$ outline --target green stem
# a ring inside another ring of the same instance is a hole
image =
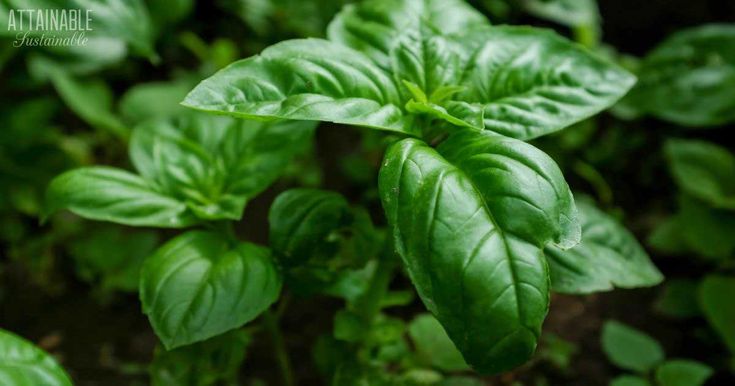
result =
[[[264,326],[270,334],[275,352],[275,357],[282,375],[282,382],[283,386],[295,386],[296,384],[294,378],[290,359],[287,352],[285,342],[279,326],[277,316],[270,310],[266,310],[262,315]]]
[[[591,165],[578,159],[573,165],[573,169],[575,173],[587,181],[595,190],[600,202],[604,207],[613,203],[613,193],[611,188],[602,175]]]
[[[390,251],[384,251],[378,259],[378,264],[370,281],[367,292],[360,297],[356,303],[356,307],[359,314],[367,324],[373,324],[375,317],[379,314],[381,307],[381,302],[385,296],[389,289],[390,282],[392,281],[395,265],[395,261],[392,249],[392,244],[388,242]]]

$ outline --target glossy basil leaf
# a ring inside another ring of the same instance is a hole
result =
[[[678,359],[680,360],[669,360],[659,366],[655,372],[655,378],[659,386],[702,386],[713,373],[713,369],[706,365],[696,361]]]
[[[75,169],[64,173],[54,178],[47,188],[45,215],[47,216],[59,210],[66,209],[80,216],[90,219],[115,222],[121,224],[136,226],[151,226],[169,228],[178,228],[192,225],[198,221],[187,209],[186,204],[159,192],[143,179],[138,176],[120,169],[99,166]]]
[[[644,58],[638,71],[639,83],[626,99],[625,103],[640,111],[683,126],[700,127],[716,126],[735,121],[735,24],[710,24],[692,28],[675,33],[658,46]]]
[[[672,175],[679,188],[686,193],[715,207],[735,210],[735,156],[725,148],[705,141],[672,139],[666,142],[664,150],[667,157]]]
[[[4,385],[19,386],[35,386],[39,385],[50,386],[72,386],[71,380],[60,365],[48,354],[28,341],[5,330],[0,329],[0,379]]]
[[[186,114],[172,119],[148,121],[136,127],[131,138],[130,149],[130,158],[141,176],[163,193],[185,203],[191,212],[198,217],[206,220],[227,219],[235,220],[240,219],[247,201],[265,189],[279,177],[293,156],[302,152],[308,147],[314,128],[312,123],[299,121],[262,123],[203,114]]]
[[[387,74],[359,52],[335,43],[318,39],[284,41],[270,47],[257,56],[236,62],[201,83],[184,100],[183,105],[204,111],[224,113],[243,118],[274,118],[329,121],[339,123],[360,125],[408,133],[414,132],[400,106],[401,101],[397,87]]]
[[[474,31],[463,38],[463,45],[471,48],[471,55],[460,84],[467,87],[465,91],[457,95],[457,99],[483,107],[485,128],[511,137],[527,140],[545,135],[564,128],[598,113],[613,104],[633,86],[635,79],[632,75],[549,31],[525,27],[496,27]]]
[[[381,198],[389,221],[393,226],[396,246],[406,268],[424,303],[440,322],[467,362],[480,372],[495,373],[517,366],[529,358],[535,348],[549,300],[548,268],[542,250],[545,244],[552,241],[565,246],[573,246],[579,240],[579,227],[571,194],[558,168],[549,157],[526,143],[494,134],[468,131],[451,136],[436,150],[417,140],[407,139],[394,144],[386,154],[379,180]]]
[[[651,383],[645,378],[637,376],[627,375],[622,375],[615,378],[610,382],[609,386],[651,386]]]
[[[656,340],[641,331],[616,321],[609,321],[604,324],[601,338],[603,351],[611,362],[620,368],[643,373],[652,369],[664,360],[665,355],[662,347]]]
[[[484,18],[461,0],[373,0],[345,8],[329,26],[329,41],[315,39],[286,41],[268,48],[260,55],[234,63],[200,84],[185,98],[184,105],[197,109],[248,118],[278,118],[320,120],[364,126],[414,135],[422,135],[416,117],[444,120],[450,124],[479,130],[486,128],[515,138],[530,139],[558,130],[590,116],[613,104],[632,86],[634,79],[630,74],[550,32],[518,27],[491,27]]]
[[[705,278],[700,287],[699,296],[700,305],[705,316],[714,330],[718,333],[731,352],[735,353],[735,303],[732,302],[732,294],[735,293],[735,277],[729,276],[716,276],[712,275]]]
[[[281,278],[273,262],[268,249],[249,243],[231,243],[215,232],[191,231],[177,237],[165,244],[150,257],[143,266],[140,285],[140,294],[144,312],[149,318],[154,330],[167,349],[171,349],[207,339],[243,325],[256,317],[265,310],[278,298],[281,287]]]
[[[270,226],[269,239],[270,246],[282,262],[288,266],[302,264],[319,254],[333,255],[336,251],[336,242],[328,239],[331,234],[347,224],[349,213],[349,206],[346,200],[337,193],[313,189],[293,189],[280,194],[273,203],[270,209],[268,217]]]
[[[423,362],[444,371],[459,371],[469,369],[461,355],[448,336],[439,322],[431,314],[421,314],[413,319],[408,328],[408,333],[415,345],[417,354]]]
[[[663,280],[663,276],[652,263],[648,255],[632,234],[613,218],[600,210],[588,199],[576,201],[582,228],[582,240],[580,244],[566,251],[550,245],[545,251],[549,262],[552,288],[556,292],[579,294],[610,290],[615,287],[630,288],[656,285]]]

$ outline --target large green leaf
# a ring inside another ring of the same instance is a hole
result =
[[[721,125],[735,121],[735,24],[711,24],[692,28],[678,32],[667,39],[645,57],[638,72],[639,83],[624,102],[635,109],[684,126],[703,127]]]
[[[0,384],[11,386],[72,386],[71,380],[58,363],[48,354],[28,341],[7,331],[0,329]]]
[[[269,124],[203,114],[184,114],[177,118],[149,121],[135,128],[130,145],[130,157],[135,167],[143,177],[164,194],[186,203],[189,208],[197,217],[208,220],[219,219],[240,219],[246,202],[273,183],[284,170],[293,156],[302,152],[308,148],[314,128],[313,123],[296,121],[275,122]]]
[[[633,85],[634,77],[618,67],[603,60],[551,32],[521,27],[491,27],[484,18],[461,0],[371,0],[344,9],[329,26],[329,41],[315,39],[286,41],[270,47],[257,56],[234,63],[200,84],[185,98],[184,105],[198,109],[248,118],[256,117],[319,120],[358,125],[416,135],[427,129],[418,117],[443,120],[453,125],[480,130],[484,128],[521,139],[530,139],[558,130],[590,116],[613,104]]]
[[[722,339],[732,352],[735,353],[735,304],[732,300],[732,294],[735,293],[735,277],[721,276],[709,276],[702,282],[699,293],[700,305],[705,316],[713,328],[722,338]]]
[[[528,359],[534,351],[549,301],[548,267],[541,248],[549,241],[569,247],[578,242],[580,230],[571,194],[558,168],[549,157],[528,144],[495,134],[468,131],[450,136],[436,151],[418,140],[407,139],[393,145],[386,154],[379,181],[381,198],[388,218],[393,227],[398,251],[424,303],[440,322],[467,362],[480,372],[495,373],[514,367]]]
[[[144,313],[148,316],[154,330],[167,349],[178,347],[206,339],[238,327],[252,320],[269,307],[278,297],[281,287],[281,278],[272,260],[268,249],[249,243],[230,242],[217,233],[200,231],[191,231],[175,238],[164,245],[145,262],[141,275],[140,294]]]
[[[175,228],[184,227],[194,224],[196,220],[187,209],[186,204],[160,193],[138,176],[120,169],[99,166],[75,169],[64,173],[54,179],[47,188],[45,214],[47,216],[61,209],[67,209],[83,217],[96,220],[109,221],[127,225],[167,227]]]
[[[658,385],[663,386],[702,386],[713,373],[713,369],[706,365],[696,361],[678,359],[680,360],[670,360],[664,363],[657,368],[655,373],[655,377]]]
[[[361,125],[389,130],[411,132],[406,116],[401,110],[398,88],[387,74],[359,52],[329,41],[318,39],[285,41],[268,48],[258,56],[236,62],[204,81],[187,96],[183,105],[206,111],[225,113],[244,118],[254,118],[258,117],[329,121],[340,123]]]
[[[679,187],[686,193],[715,207],[731,209],[735,209],[735,156],[725,148],[705,141],[672,139],[666,142],[664,149],[668,160],[673,178]]]
[[[634,85],[635,78],[624,70],[607,62],[550,31],[524,27],[496,27],[476,31],[463,38],[463,45],[471,48],[470,60],[466,63],[460,83],[467,90],[457,95],[457,99],[483,107],[485,129],[520,139],[532,139],[564,128],[600,112],[614,103]]]
[[[549,263],[553,290],[564,293],[584,294],[599,291],[611,290],[615,287],[630,288],[655,285],[663,281],[663,276],[652,263],[648,255],[632,234],[611,217],[595,207],[591,200],[577,200],[582,228],[582,240],[580,244],[566,251],[554,246],[546,247],[546,253]]]
[[[329,235],[347,225],[349,206],[346,200],[339,194],[332,192],[313,189],[293,189],[280,194],[275,200],[270,209],[268,217],[270,227],[269,238],[270,246],[281,260],[287,265],[303,264],[320,253],[330,253],[324,250],[336,248],[335,243],[328,240]]]
[[[656,340],[643,332],[616,321],[607,321],[603,327],[601,341],[603,350],[611,362],[621,368],[638,372],[644,373],[652,369],[657,365],[664,360],[665,355],[662,347]]]

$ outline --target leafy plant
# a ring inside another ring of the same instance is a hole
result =
[[[611,381],[610,386],[641,386],[645,385],[670,386],[694,386],[703,385],[714,372],[710,367],[697,361],[681,359],[668,360],[664,361],[665,355],[662,347],[655,339],[640,331],[616,321],[607,321],[603,328],[602,335],[602,348],[610,361],[620,368],[634,372],[639,375],[622,375]]]
[[[460,1],[403,1],[392,4],[379,0],[346,7],[328,27],[328,39],[289,40],[270,47],[257,56],[234,63],[197,86],[183,102],[187,107],[241,118],[317,120],[364,126],[415,137],[398,141],[387,151],[380,175],[380,195],[389,221],[393,228],[396,247],[425,305],[435,315],[466,359],[479,372],[496,373],[519,365],[533,353],[549,303],[548,265],[542,249],[551,242],[564,250],[579,242],[580,230],[573,198],[556,164],[544,153],[521,141],[548,134],[588,117],[611,105],[631,87],[635,79],[623,70],[549,32],[526,28],[490,26],[482,16]],[[651,285],[661,280],[654,268],[652,275],[633,285]]]

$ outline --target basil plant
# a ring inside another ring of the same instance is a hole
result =
[[[58,177],[48,190],[49,210],[68,209],[84,217],[132,225],[177,228],[200,227],[171,240],[144,263],[140,287],[143,309],[167,349],[190,344],[241,326],[267,309],[279,297],[284,269],[306,262],[309,254],[300,254],[301,247],[290,247],[286,264],[276,264],[268,247],[237,241],[223,223],[241,218],[246,203],[274,181],[292,157],[302,151],[318,121],[372,128],[399,137],[387,150],[378,177],[379,194],[392,234],[392,244],[426,308],[434,315],[465,360],[474,370],[487,375],[507,371],[527,361],[535,350],[550,303],[550,292],[579,293],[653,285],[663,279],[633,236],[616,221],[586,201],[578,206],[558,166],[549,156],[526,141],[556,132],[594,115],[616,103],[636,83],[634,75],[550,31],[528,27],[490,25],[483,16],[461,0],[371,0],[345,7],[328,26],[328,38],[287,40],[264,49],[261,54],[235,62],[197,85],[181,104],[208,114],[194,113],[173,121],[158,121],[138,127],[133,134],[129,152],[138,174],[105,167],[80,168]],[[290,227],[275,240],[292,234],[309,238],[309,228],[293,222],[308,202],[295,201],[270,222]],[[315,211],[332,223],[327,205]]]

